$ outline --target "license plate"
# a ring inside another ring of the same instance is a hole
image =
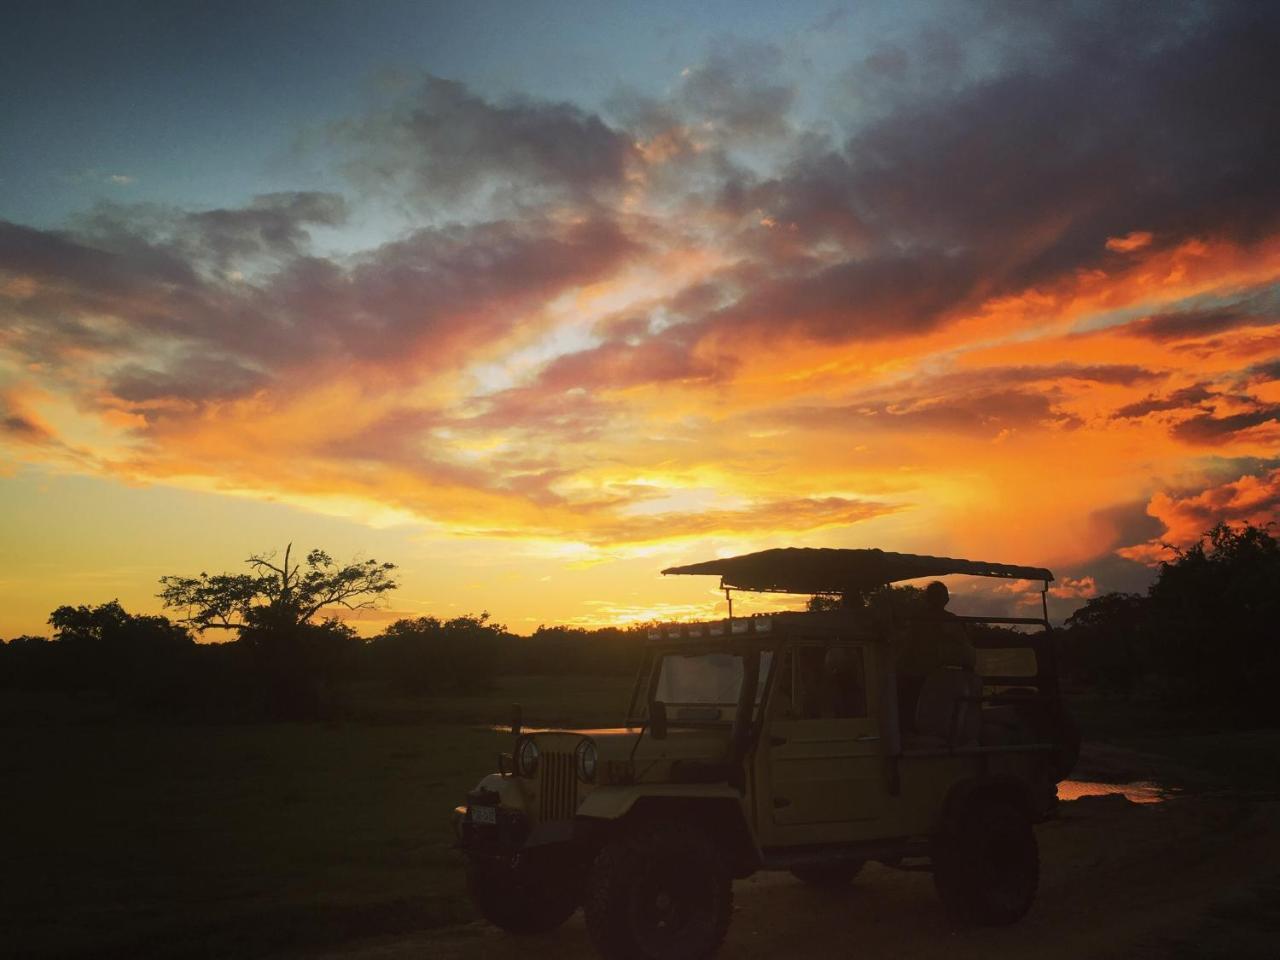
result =
[[[496,807],[488,806],[476,806],[471,808],[471,818],[474,823],[481,824],[496,825]]]

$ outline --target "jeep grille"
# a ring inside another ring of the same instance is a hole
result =
[[[573,755],[566,753],[544,753],[540,760],[538,770],[539,814],[543,822],[572,818],[577,806],[577,783]]]

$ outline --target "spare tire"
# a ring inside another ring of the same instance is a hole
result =
[[[1059,782],[1068,778],[1079,760],[1082,743],[1080,731],[1073,718],[1064,705],[1060,705],[1052,724],[1051,738],[1056,747],[1053,755],[1055,779]]]
[[[1062,701],[1021,699],[1025,697],[1038,697],[1039,692],[1033,688],[1018,687],[1002,691],[992,702],[997,705],[1004,704],[1014,707],[1020,720],[1038,742],[1052,743],[1055,747],[1052,757],[1052,771],[1057,782],[1067,779],[1078,761],[1081,748],[1081,737],[1078,727]],[[1009,696],[1009,700],[1001,700],[1004,696]]]

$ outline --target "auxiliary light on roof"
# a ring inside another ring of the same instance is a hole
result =
[[[767,616],[755,616],[728,621],[723,620],[706,623],[682,624],[667,626],[647,632],[647,640],[654,641],[722,637],[728,635],[766,634],[771,632],[773,627],[773,619]]]

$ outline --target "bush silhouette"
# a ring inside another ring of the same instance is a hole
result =
[[[233,720],[265,717],[306,720],[342,715],[344,688],[355,679],[410,697],[486,691],[500,674],[625,675],[636,669],[649,625],[596,629],[542,625],[529,637],[514,636],[484,613],[443,620],[435,617],[400,618],[367,643],[342,621],[319,618],[333,604],[365,608],[395,587],[392,564],[363,561],[339,567],[321,550],[295,565],[288,550],[282,564],[265,555],[249,558],[250,573],[164,579],[163,600],[186,611],[188,624],[235,631],[233,643],[196,643],[188,627],[161,616],[131,615],[115,601],[95,606],[60,606],[49,616],[54,638],[22,636],[0,645],[0,688],[106,695],[127,711],[181,719]],[[1152,691],[1187,718],[1248,726],[1274,724],[1271,697],[1280,674],[1280,545],[1265,527],[1218,525],[1187,549],[1173,550],[1146,594],[1113,593],[1093,598],[1068,618],[1060,635],[1064,674],[1076,684],[1124,694]],[[922,606],[922,590],[909,586],[870,592],[855,603],[875,618],[908,618]],[[810,608],[831,608],[832,601],[820,597]]]

